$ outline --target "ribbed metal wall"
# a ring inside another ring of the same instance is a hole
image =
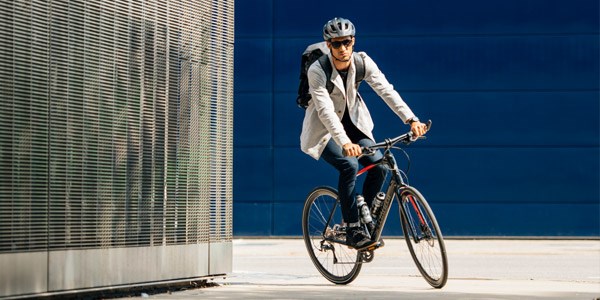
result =
[[[204,244],[232,241],[232,231],[233,49],[233,0],[145,1],[0,1],[0,255],[28,252],[155,246]],[[0,280],[0,296],[11,295],[4,290],[9,281],[6,270]]]

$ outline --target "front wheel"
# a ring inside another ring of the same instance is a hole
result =
[[[329,187],[318,187],[310,193],[306,200],[303,212],[302,225],[305,244],[311,259],[318,271],[328,280],[336,284],[347,284],[353,281],[358,275],[361,269],[362,263],[362,254],[356,250],[352,249],[345,245],[346,234],[345,233],[345,225],[343,221],[337,191]]]
[[[412,257],[418,269],[426,281],[434,288],[441,288],[446,284],[448,276],[448,264],[445,246],[442,234],[433,212],[425,199],[417,189],[407,186],[400,189],[400,194],[399,201],[401,221],[402,227],[407,244]]]

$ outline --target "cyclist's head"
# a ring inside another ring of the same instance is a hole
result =
[[[334,38],[347,37],[347,36],[354,37],[355,33],[355,28],[353,24],[348,19],[342,18],[335,18],[330,20],[324,25],[323,30],[323,36],[324,40],[329,41]]]
[[[341,62],[346,62],[350,61],[353,52],[355,29],[354,25],[349,20],[342,18],[334,18],[326,23],[323,29],[323,36],[326,41],[334,59]]]

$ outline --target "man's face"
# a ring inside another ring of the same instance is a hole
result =
[[[340,37],[331,39],[328,43],[330,49],[335,57],[340,60],[345,61],[349,60],[353,51],[354,37],[347,36],[345,37]]]

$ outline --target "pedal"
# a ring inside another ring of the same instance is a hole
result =
[[[374,245],[369,247],[364,250],[371,251],[375,250],[379,248],[378,244],[376,244]]]
[[[365,250],[370,251],[372,251],[381,248],[385,246],[385,242],[381,239],[377,243],[365,249]]]
[[[369,245],[361,247],[362,248],[353,248],[355,250],[360,251],[370,251],[377,248],[372,248],[377,246],[376,245],[379,243],[375,243],[370,245]],[[352,247],[348,246],[351,248],[352,249]]]

